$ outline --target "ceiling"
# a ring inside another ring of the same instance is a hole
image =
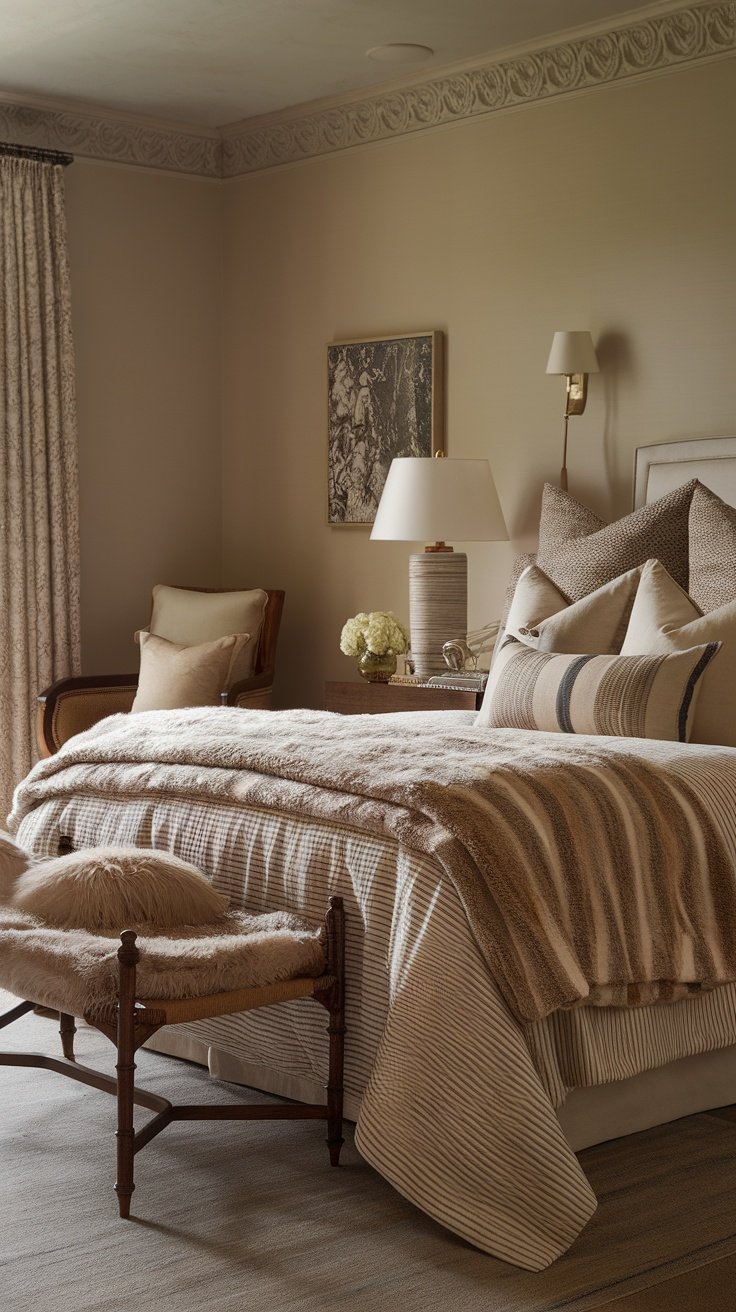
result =
[[[541,43],[554,33],[665,7],[629,0],[0,0],[0,94],[69,101],[212,128],[305,102],[426,75],[455,61],[481,59],[522,43]],[[431,46],[435,55],[425,63],[376,63],[365,57],[368,48],[401,41]]]

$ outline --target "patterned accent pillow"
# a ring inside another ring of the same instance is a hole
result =
[[[721,653],[701,684],[691,726],[691,741],[736,747],[736,599],[703,616],[695,603],[670,576],[659,562],[651,561],[644,567],[622,651],[624,655],[678,652],[705,643],[721,642]]]
[[[736,599],[736,510],[703,485],[698,484],[693,495],[689,518],[690,555],[688,591],[702,611],[711,611]]]
[[[608,525],[559,488],[547,484],[544,489],[538,550],[536,564],[573,600],[577,600],[626,571],[643,564],[649,558],[658,558],[682,587],[688,587],[688,518],[697,480],[691,481],[661,498]]]
[[[578,654],[554,654],[539,652],[509,638],[494,664],[476,725],[482,726],[687,742],[690,716],[698,682],[721,644],[712,643],[669,655],[653,656],[621,656]]]

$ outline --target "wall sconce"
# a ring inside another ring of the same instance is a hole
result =
[[[563,455],[560,477],[560,485],[565,492],[568,488],[567,467],[567,442],[569,416],[582,414],[586,406],[588,374],[600,371],[590,332],[585,331],[555,331],[546,370],[547,374],[562,375],[566,376],[566,396],[565,401]]]

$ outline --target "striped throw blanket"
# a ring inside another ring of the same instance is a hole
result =
[[[147,794],[222,797],[389,833],[404,845],[433,856],[454,883],[488,966],[516,1017],[527,1023],[574,1004],[638,1005],[667,999],[736,979],[736,750],[628,739],[599,738],[485,729],[451,714],[343,717],[317,712],[251,712],[221,708],[115,716],[72,740],[57,756],[40,763],[17,790],[11,824],[50,797],[112,789],[131,795],[145,783]]]

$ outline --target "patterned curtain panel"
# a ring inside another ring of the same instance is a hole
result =
[[[74,370],[62,168],[57,164],[0,155],[0,808],[0,828],[9,809],[13,788],[31,767],[35,756],[36,694],[54,680],[79,671],[79,542],[77,441]]]

